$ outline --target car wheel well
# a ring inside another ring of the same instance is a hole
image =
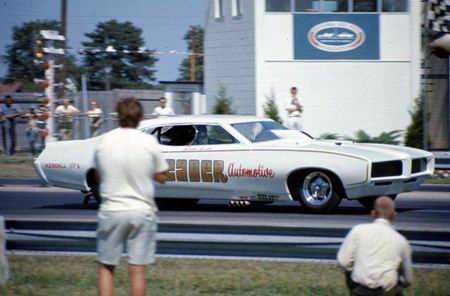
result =
[[[332,171],[326,169],[320,168],[316,168],[313,167],[309,168],[298,169],[293,171],[288,175],[287,181],[287,185],[290,193],[294,200],[300,201],[300,197],[297,191],[296,185],[303,180],[308,173],[314,171],[320,171],[328,174],[331,178],[336,187],[336,191],[338,195],[342,198],[347,198],[344,188],[343,184],[340,178]]]

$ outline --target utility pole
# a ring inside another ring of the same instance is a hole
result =
[[[191,52],[189,57],[190,67],[190,81],[196,81],[196,55],[192,52]]]
[[[61,9],[60,18],[61,26],[61,30],[60,34],[66,37],[67,35],[67,0],[61,0]],[[61,82],[62,80],[64,84],[65,83],[67,76],[66,68],[67,70],[66,56],[63,56],[61,62],[63,66],[60,72],[61,78]],[[67,45],[67,39],[62,40],[62,48],[66,49]],[[65,89],[61,87],[62,97],[65,97]]]

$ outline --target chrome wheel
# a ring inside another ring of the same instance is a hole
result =
[[[325,173],[316,171],[310,173],[304,178],[303,185],[301,189],[305,201],[311,205],[316,206],[321,206],[327,203],[331,198],[333,194],[333,184],[331,180]]]

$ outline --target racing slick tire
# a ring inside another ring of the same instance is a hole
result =
[[[303,206],[310,212],[317,213],[327,213],[332,211],[337,208],[341,200],[338,190],[339,187],[337,178],[328,172],[320,170],[310,170],[297,176],[297,181],[293,181],[293,190],[291,190],[294,196],[300,203]]]
[[[155,200],[159,209],[183,208],[186,208],[194,206],[198,203],[198,199],[177,198],[155,198]]]
[[[365,197],[358,199],[358,202],[364,207],[368,210],[372,210],[374,208],[375,200],[379,197],[377,196],[373,197]],[[397,194],[392,194],[394,195],[387,195],[393,200],[395,200],[397,196]]]

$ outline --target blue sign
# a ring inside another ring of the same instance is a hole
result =
[[[332,60],[334,59],[375,60],[379,59],[379,14],[294,14],[294,59],[303,59]]]

